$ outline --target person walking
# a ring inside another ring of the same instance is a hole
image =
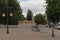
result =
[[[36,27],[37,31],[40,31],[39,26],[40,25],[36,23]]]

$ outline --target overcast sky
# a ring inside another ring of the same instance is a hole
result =
[[[23,11],[23,14],[26,18],[27,10],[30,9],[34,14],[35,15],[38,13],[45,14],[45,9],[44,4],[45,6],[45,0],[18,0],[20,1],[20,5]]]

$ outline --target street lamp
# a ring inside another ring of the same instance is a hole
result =
[[[7,18],[7,34],[9,34],[9,30],[8,23],[8,16]],[[4,13],[2,13],[2,16],[5,17],[7,15]],[[13,16],[12,12],[11,11],[9,15],[12,16]],[[3,21],[4,21],[4,20],[3,19]]]
[[[11,11],[9,15],[8,12],[8,0],[1,0],[3,5],[4,3],[6,6],[5,5],[6,9],[7,21],[7,34],[9,34],[9,30],[8,23],[8,15],[13,16],[12,12]],[[2,13],[2,16],[5,17],[5,13]],[[11,9],[11,8],[10,7],[10,9]]]
[[[8,23],[8,17],[7,19],[7,34],[9,34],[9,30]],[[12,12],[8,15],[13,16]],[[3,13],[2,16],[5,17],[5,13]]]
[[[8,7],[9,9],[8,4],[8,0],[5,0],[6,6],[6,8],[7,12],[6,10],[7,16],[7,34],[9,34],[9,30],[8,23],[8,15],[12,16],[12,12],[11,14],[8,14]]]

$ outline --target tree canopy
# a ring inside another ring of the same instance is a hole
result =
[[[0,23],[1,23],[6,24],[7,22],[7,12],[8,12],[8,24],[18,24],[18,21],[21,20],[21,16],[22,18],[21,14],[22,16],[22,10],[20,6],[18,1],[16,0],[11,0],[3,1],[5,0],[0,0]],[[6,15],[5,17],[2,17],[2,14],[5,13]],[[14,16],[10,17],[10,13],[14,14],[12,15]],[[7,5],[8,5],[8,6],[7,7]],[[8,10],[7,9],[8,7]],[[4,20],[4,23],[3,22]]]
[[[31,21],[33,16],[33,14],[31,10],[29,9],[28,8],[27,15],[27,20]]]
[[[46,8],[46,12],[48,20],[49,21],[55,23],[60,21],[60,0],[46,0],[47,5]]]
[[[45,18],[43,18],[45,17],[40,14],[38,14],[34,17],[35,23],[40,24],[45,24],[46,22]]]

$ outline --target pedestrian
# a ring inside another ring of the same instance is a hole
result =
[[[39,24],[36,23],[36,27],[37,31],[41,31],[39,29]]]
[[[48,25],[48,24],[45,25],[47,29]]]

